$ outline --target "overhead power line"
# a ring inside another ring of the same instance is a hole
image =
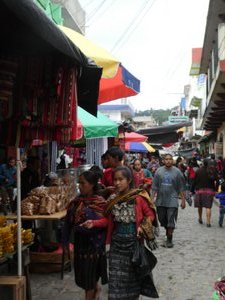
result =
[[[106,5],[104,10],[101,10],[101,7],[100,10],[96,11],[96,14],[89,18],[87,18],[87,27],[89,27],[95,22],[96,22],[97,17],[101,12],[101,15],[105,15],[104,14],[112,5],[113,3],[115,6],[115,2],[118,0],[111,0],[111,3],[110,1],[107,7]]]
[[[106,0],[102,0],[90,13],[88,16],[89,19],[91,19],[97,14],[95,13],[99,13],[98,12],[104,4]]]
[[[156,1],[157,0],[153,0],[150,4],[150,5],[148,8],[149,2],[150,1],[146,1],[144,4],[128,25],[127,27],[121,35],[111,50],[111,51],[115,51],[115,49],[122,47],[123,44],[128,40],[131,35],[137,28],[144,19],[144,18],[149,11],[152,7]]]

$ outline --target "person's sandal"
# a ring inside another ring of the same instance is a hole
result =
[[[203,224],[203,221],[200,219],[198,219],[199,224]]]
[[[208,225],[207,223],[207,227],[211,227],[211,226],[210,222]]]

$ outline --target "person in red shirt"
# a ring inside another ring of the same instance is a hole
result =
[[[124,165],[123,164],[124,153],[119,147],[113,146],[106,151],[103,157],[104,161],[103,163],[106,168],[103,174],[102,180],[101,182],[106,188],[105,194],[105,198],[109,198],[108,197],[111,193],[115,191],[115,188],[113,184],[113,172],[116,167]]]
[[[134,162],[133,167],[133,171],[132,169],[133,175],[134,187],[137,188],[143,188],[147,190],[149,193],[152,181],[152,179],[151,178],[147,178],[145,175],[144,169],[142,167],[141,162],[139,159],[135,159]]]
[[[112,186],[113,185],[111,173],[111,168],[109,166],[108,158],[106,154],[107,153],[104,153],[101,158],[101,162],[103,169],[104,169],[103,174],[101,181],[101,182],[105,187],[110,186]]]
[[[193,185],[196,174],[196,172],[198,169],[199,168],[197,162],[196,158],[192,158],[189,163],[187,169],[187,179],[189,187],[189,191],[192,193],[194,193],[194,190]]]

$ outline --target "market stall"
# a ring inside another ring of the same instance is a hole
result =
[[[95,117],[84,110],[78,107],[78,119],[80,122],[80,127],[83,128],[83,137],[85,138],[86,158],[86,163],[91,165],[95,164],[101,167],[101,157],[103,153],[107,150],[108,146],[108,137],[116,137],[118,134],[118,124],[111,120],[100,112],[98,110],[97,116]]]
[[[0,4],[0,23],[1,27],[0,36],[1,40],[0,53],[0,85],[1,121],[0,144],[17,147],[17,235],[18,275],[22,276],[22,259],[21,218],[20,159],[20,147],[26,147],[31,144],[34,139],[39,139],[45,141],[51,141],[66,142],[76,139],[76,130],[77,118],[76,109],[78,104],[94,114],[97,112],[97,104],[99,85],[102,69],[94,64],[62,33],[32,1],[2,0]]]
[[[0,23],[1,29],[0,33],[1,41],[0,53],[8,55],[30,56],[34,57],[38,56],[55,55],[61,56],[63,60],[67,59],[70,60],[70,64],[77,66],[79,70],[78,87],[77,91],[78,95],[78,104],[89,112],[96,114],[97,110],[97,101],[99,89],[99,82],[102,72],[102,68],[96,66],[88,57],[84,55],[82,51],[63,34],[58,28],[33,1],[19,0],[21,1],[13,0],[2,0],[0,4]]]
[[[77,168],[78,166],[86,163],[91,165],[95,164],[101,167],[101,156],[108,148],[108,138],[112,137],[116,137],[118,134],[118,124],[111,120],[100,112],[98,111],[96,117],[90,114],[82,108],[78,107],[78,118],[77,135],[78,139],[75,143],[71,143],[71,145],[63,146],[64,151],[72,158],[72,163],[73,167]]]

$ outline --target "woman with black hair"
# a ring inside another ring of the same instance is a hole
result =
[[[153,230],[153,225],[156,220],[156,214],[155,207],[147,192],[144,190],[133,188],[132,179],[132,172],[127,166],[119,166],[114,171],[113,178],[116,191],[115,195],[111,195],[106,208],[106,214],[109,218],[107,240],[110,244],[109,263],[109,300],[134,300],[139,299],[139,295],[143,295],[154,298],[158,298],[158,294],[153,281],[152,274],[152,270],[156,264],[156,260],[153,254],[144,247],[144,239],[150,243],[154,241]],[[136,264],[134,252],[137,246],[142,249],[147,258],[146,269],[141,268],[142,263],[140,263],[141,257],[138,256],[138,261],[140,265]]]
[[[203,224],[202,216],[203,208],[206,208],[206,223],[207,227],[211,227],[211,210],[213,202],[214,197],[216,190],[218,178],[216,170],[214,167],[208,165],[208,160],[204,158],[203,165],[203,166],[198,169],[196,173],[193,185],[194,187],[195,193],[195,197],[194,204],[195,202],[195,207],[198,208],[198,223]]]
[[[79,187],[80,193],[70,204],[68,208],[63,233],[63,243],[68,245],[71,230],[74,229],[74,261],[75,281],[77,285],[85,290],[85,300],[95,300],[99,299],[101,289],[97,282],[101,277],[102,284],[106,284],[108,280],[107,277],[107,265],[105,247],[105,227],[107,227],[108,222],[104,215],[104,213],[106,202],[102,197],[97,195],[98,183],[98,175],[89,170],[82,173],[79,177]]]

